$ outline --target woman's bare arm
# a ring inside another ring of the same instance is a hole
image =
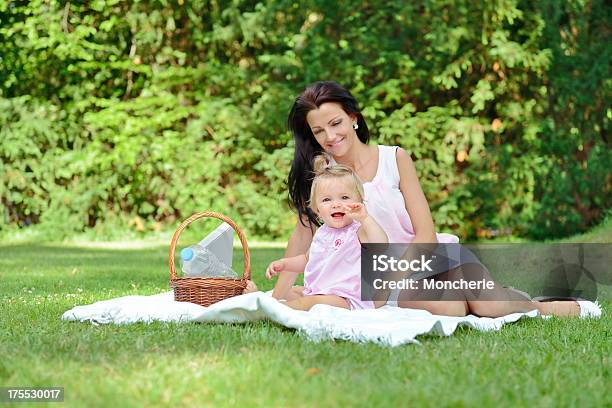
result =
[[[399,148],[396,155],[400,178],[400,189],[404,197],[406,207],[415,231],[415,235],[414,243],[436,243],[437,241],[433,220],[427,200],[421,188],[413,161],[404,149]]]
[[[288,242],[287,247],[285,253],[285,257],[291,257],[306,253],[308,252],[313,238],[316,227],[311,230],[311,228],[303,225],[299,220],[296,222],[296,226]],[[304,220],[306,225],[310,225],[307,219]]]

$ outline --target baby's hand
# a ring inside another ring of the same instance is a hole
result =
[[[368,215],[364,203],[350,203],[344,205],[346,215],[352,219],[361,222],[366,219]]]
[[[266,271],[266,278],[271,280],[273,276],[278,274],[282,272],[284,270],[285,266],[283,260],[283,259],[271,262]]]

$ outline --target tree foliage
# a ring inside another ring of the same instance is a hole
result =
[[[265,238],[285,237],[294,220],[283,203],[287,196],[284,182],[292,156],[292,142],[284,123],[293,98],[310,82],[331,78],[350,88],[361,103],[375,141],[401,145],[413,156],[438,229],[452,231],[467,239],[490,231],[542,238],[572,234],[596,223],[611,205],[610,145],[608,140],[610,87],[609,6],[602,0],[531,1],[503,0],[484,2],[430,0],[418,2],[239,1],[105,1],[77,2],[37,0],[0,2],[0,193],[3,228],[40,223],[63,235],[106,223],[132,221],[140,228],[155,228],[208,208],[225,212],[250,234]]]

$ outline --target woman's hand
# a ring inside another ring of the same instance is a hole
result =
[[[345,214],[352,219],[362,223],[366,218],[367,218],[368,214],[364,204],[362,203],[349,203],[344,205]]]
[[[279,260],[271,262],[266,271],[265,275],[267,279],[271,279],[276,275],[280,274],[285,268],[284,258]]]

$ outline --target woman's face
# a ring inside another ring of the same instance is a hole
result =
[[[306,117],[307,121],[316,140],[323,149],[334,157],[340,157],[344,155],[355,142],[358,138],[353,126],[356,119],[348,115],[342,108],[341,104],[333,102],[328,102],[320,105],[318,109],[309,111]]]

